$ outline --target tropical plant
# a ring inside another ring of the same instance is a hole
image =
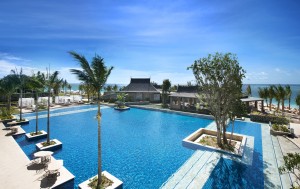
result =
[[[3,94],[1,95],[6,96],[7,102],[6,109],[7,109],[6,113],[7,112],[11,113],[11,97],[12,95],[15,91],[17,87],[18,83],[17,83],[18,81],[14,75],[11,74],[6,76],[0,80],[0,94]]]
[[[66,93],[66,88],[68,85],[68,83],[66,79],[65,79],[62,84],[62,86],[64,90],[64,96]]]
[[[120,93],[117,95],[118,107],[120,108],[125,106],[125,100],[128,94],[124,93]]]
[[[285,87],[286,99],[288,99],[289,107],[288,106],[289,110],[291,109],[290,105],[292,92],[290,85],[286,85]]]
[[[296,97],[295,102],[296,100],[296,104],[297,104],[299,108],[298,110],[299,116],[300,114],[300,92]]]
[[[118,86],[115,84],[112,88],[113,91],[116,92],[118,91]]]
[[[246,95],[251,96],[252,94],[251,86],[249,84],[246,89]]]
[[[221,53],[217,53],[213,55],[209,54],[208,57],[201,58],[195,61],[193,65],[187,69],[192,69],[197,83],[199,87],[199,91],[200,101],[204,102],[207,106],[211,113],[214,117],[217,127],[217,142],[218,146],[222,147],[228,144],[226,134],[227,125],[227,121],[229,117],[230,112],[232,112],[232,108],[231,104],[235,102],[236,100],[241,98],[242,94],[242,80],[245,76],[245,71],[240,67],[236,56],[230,53],[223,54]],[[223,145],[221,139],[223,137]]]
[[[278,87],[276,89],[276,93],[277,99],[275,100],[279,99],[279,102],[281,102],[282,108],[282,114],[284,111],[284,102],[286,98],[286,92],[283,86],[282,85],[278,85]],[[278,103],[278,107],[279,109],[279,105],[280,103]]]
[[[71,92],[72,86],[71,84],[68,84],[67,87],[69,89],[69,93],[71,96]]]
[[[39,133],[38,128],[38,119],[39,103],[38,104],[39,93],[44,91],[45,85],[45,75],[39,71],[38,70],[37,74],[33,74],[31,78],[32,78],[31,87],[34,91],[35,95],[34,94],[35,104],[36,122],[36,130],[35,134],[37,135]]]
[[[272,101],[274,97],[275,99],[275,94],[274,85],[271,85],[269,88],[269,107],[270,111],[272,107]]]
[[[101,125],[100,98],[100,91],[104,86],[113,68],[114,67],[106,67],[103,58],[96,54],[93,58],[91,64],[89,64],[89,63],[84,56],[72,51],[70,52],[69,52],[74,59],[78,62],[83,70],[72,69],[69,71],[77,76],[79,80],[89,84],[97,93],[97,99],[98,109],[97,113],[98,127],[98,178],[97,189],[100,189],[101,182],[102,178],[101,177],[102,169],[101,164],[102,160],[101,151]]]
[[[166,104],[167,93],[171,92],[170,91],[171,83],[169,79],[165,79],[164,81],[163,79],[162,90],[162,95],[163,103],[163,107],[164,107],[168,106]]]
[[[298,153],[286,153],[288,154],[283,157],[284,161],[284,165],[278,168],[280,174],[290,173],[294,175],[296,179],[295,183],[296,182],[299,187],[300,183],[300,154]]]
[[[107,92],[111,92],[113,89],[111,85],[107,85],[109,86],[105,87],[105,89]]]
[[[51,93],[51,89],[52,89],[58,86],[57,82],[63,82],[61,81],[63,80],[58,78],[59,72],[57,71],[55,71],[51,74],[49,70],[47,70],[46,80],[45,81],[45,85],[47,89],[48,95],[47,112],[47,139],[46,143],[49,144],[50,144],[51,140],[50,142],[50,103]]]
[[[19,96],[20,101],[20,105],[19,120],[23,120],[22,117],[22,110],[23,106],[22,101],[23,95],[23,91],[25,87],[25,86],[30,79],[27,75],[23,74],[23,72],[22,67],[18,73],[17,67],[15,70],[11,70],[11,72],[13,75],[15,79],[14,79],[17,83],[17,87],[20,91]]]

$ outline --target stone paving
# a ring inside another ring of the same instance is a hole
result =
[[[25,189],[52,188],[57,186],[65,182],[73,179],[74,177],[66,168],[62,167],[60,170],[60,176],[56,177],[55,179],[44,177],[45,171],[42,169],[37,169],[32,166],[28,166],[32,163],[31,162],[16,142],[12,136],[4,136],[7,132],[3,123],[0,123],[0,142],[1,146],[0,151],[1,156],[0,165],[1,170],[0,173],[0,184],[1,188],[5,188],[9,189],[20,188]]]

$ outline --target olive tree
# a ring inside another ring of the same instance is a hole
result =
[[[236,55],[229,53],[224,54],[220,53],[213,54],[215,55],[209,54],[208,56],[195,61],[188,69],[192,69],[194,75],[197,83],[199,87],[199,95],[200,101],[206,104],[211,113],[214,117],[217,127],[217,142],[218,146],[222,147],[228,144],[226,134],[227,121],[229,118],[232,111],[233,106],[231,106],[237,99],[241,98],[242,94],[242,80],[245,76],[245,72],[239,64]],[[223,143],[222,144],[221,135],[223,139]]]
[[[286,153],[288,154],[283,157],[284,159],[284,165],[280,167],[279,168],[279,173],[281,174],[290,173],[294,175],[295,176],[297,185],[300,185],[300,172],[299,174],[300,168],[300,154],[298,153]]]

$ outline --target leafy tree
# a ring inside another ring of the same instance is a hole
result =
[[[291,109],[290,105],[292,92],[290,85],[286,85],[285,87],[286,99],[288,99],[289,107],[289,111]]]
[[[170,89],[170,91],[176,92],[178,88],[178,85],[173,85]]]
[[[295,176],[297,185],[300,185],[300,154],[298,153],[287,153],[287,155],[283,157],[284,159],[284,165],[280,167],[279,168],[279,173],[281,174],[290,173],[294,175]]]
[[[300,93],[296,96],[296,100],[295,100],[297,105],[298,105],[299,108],[298,112],[300,116]]]
[[[72,51],[73,52],[69,52],[74,59],[78,62],[83,70],[72,69],[70,70],[73,74],[77,75],[78,79],[84,82],[84,83],[88,83],[93,89],[93,90],[97,92],[97,99],[98,109],[97,113],[98,127],[98,176],[97,189],[100,189],[101,182],[102,180],[101,175],[102,171],[101,164],[102,159],[101,154],[101,125],[100,98],[100,91],[104,86],[113,68],[112,66],[108,68],[105,66],[104,59],[98,55],[95,55],[92,60],[91,64],[89,64],[89,63],[84,56]]]
[[[166,101],[167,93],[170,92],[171,83],[169,79],[165,79],[164,81],[163,79],[162,90],[163,105],[163,107],[164,107],[168,106],[166,105]]]
[[[232,108],[231,104],[233,103],[242,96],[242,80],[245,76],[245,71],[240,67],[236,56],[230,53],[223,54],[221,53],[217,53],[213,55],[209,54],[208,57],[201,58],[195,61],[193,65],[188,68],[192,69],[197,83],[199,87],[199,92],[200,100],[207,104],[208,108],[211,112],[214,117],[217,127],[217,144],[221,147],[228,144],[226,134],[227,121],[229,117],[230,112],[232,112]],[[221,135],[223,135],[223,145],[221,139]]]
[[[7,102],[6,109],[9,114],[11,113],[11,97],[12,95],[15,91],[18,85],[18,81],[16,77],[13,75],[11,74],[6,76],[0,80],[0,94],[6,96]]]
[[[229,144],[231,144],[232,136],[233,138],[234,125],[236,117],[242,117],[247,112],[246,109],[245,105],[240,99],[236,99],[231,105],[231,111],[229,113],[229,117],[231,121],[232,125],[232,129],[231,133],[230,140]]]
[[[246,89],[246,95],[251,96],[252,94],[251,86],[249,84]]]

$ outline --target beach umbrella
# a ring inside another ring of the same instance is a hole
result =
[[[35,153],[34,152],[34,157],[43,157],[52,155],[54,153],[51,151],[40,151]]]

